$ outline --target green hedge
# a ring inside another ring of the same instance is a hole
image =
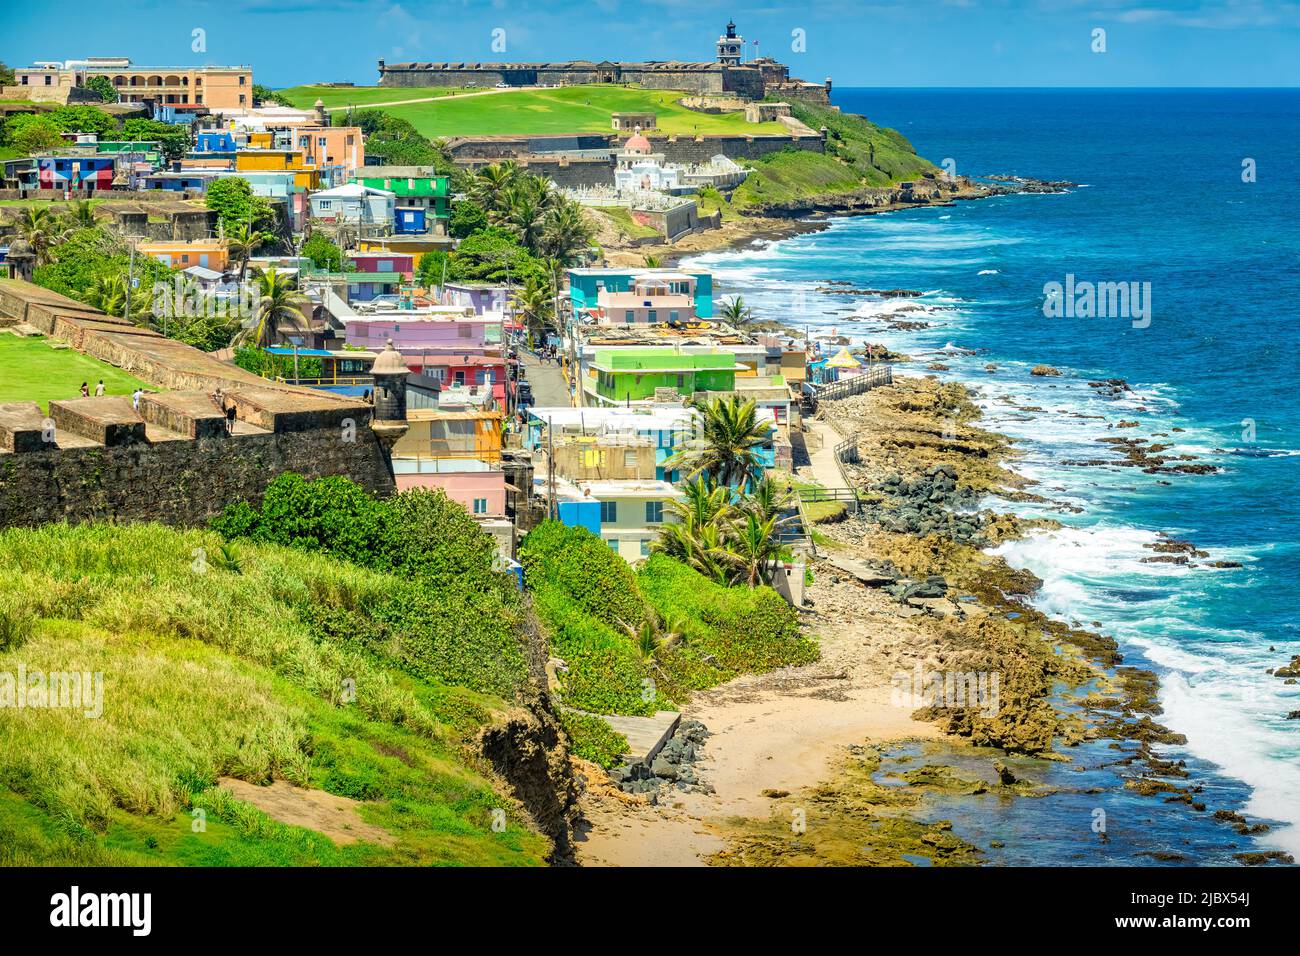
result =
[[[785,666],[811,663],[820,657],[816,643],[801,634],[796,612],[772,588],[725,587],[661,553],[648,558],[636,576],[642,594],[670,625],[681,629],[685,640],[682,649],[697,661],[689,667],[684,660],[670,670],[688,686],[707,686],[740,673],[761,673]]]
[[[625,736],[615,731],[602,718],[570,711],[562,711],[560,715],[562,723],[570,738],[572,753],[579,757],[593,762],[606,769],[617,766],[630,748]]]
[[[626,562],[590,531],[549,521],[532,530],[520,545],[519,556],[537,615],[549,631],[555,653],[566,662],[568,673],[563,679],[565,703],[570,706],[597,713],[648,715],[658,710],[657,689],[646,682],[650,674],[626,628],[639,626],[646,619],[647,607],[637,587],[635,576]]]
[[[630,566],[601,539],[584,528],[567,526],[555,521],[546,521],[528,534],[520,546],[519,559],[524,568],[526,583],[535,591],[557,591],[565,595],[578,609],[615,629],[636,628],[645,621],[647,610]]]
[[[526,679],[526,660],[520,641],[523,608],[511,579],[495,570],[496,545],[463,509],[440,491],[410,490],[381,501],[344,476],[332,476],[311,480],[286,472],[270,484],[259,510],[244,502],[230,506],[212,524],[227,539],[245,538],[328,554],[376,571],[393,574],[401,583],[379,595],[368,596],[364,604],[327,594],[296,595],[295,603],[304,619],[322,636],[348,641],[393,662],[415,676],[508,697]]]

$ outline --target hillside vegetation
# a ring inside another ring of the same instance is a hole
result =
[[[751,175],[726,200],[714,193],[702,204],[705,211],[721,208],[724,218],[737,218],[747,210],[766,205],[789,203],[808,198],[850,193],[866,188],[888,186],[939,172],[934,164],[917,154],[909,141],[895,130],[877,126],[862,116],[841,113],[827,107],[796,102],[792,104],[792,114],[811,129],[826,128],[828,133],[826,152],[821,154],[789,149],[744,164],[752,169]]]
[[[563,703],[593,713],[642,715],[684,704],[690,691],[712,687],[736,676],[816,661],[817,644],[800,633],[796,612],[771,588],[726,587],[663,555],[654,555],[634,571],[594,533],[546,521],[526,537],[519,550],[537,613],[549,634],[553,653],[565,662],[568,671],[560,679]]]
[[[72,671],[103,674],[102,716],[88,718],[81,709],[10,706],[0,711],[0,864],[167,865],[317,865],[540,864],[552,850],[521,807],[502,793],[471,743],[480,729],[497,721],[527,670],[518,638],[520,602],[487,562],[468,515],[460,527],[441,495],[402,496],[392,512],[373,511],[357,523],[340,519],[357,505],[328,478],[314,494],[294,475],[269,499],[271,516],[303,515],[276,544],[239,508],[245,534],[230,544],[212,531],[179,531],[158,525],[46,527],[0,531],[0,673]],[[279,822],[217,783],[225,777],[261,786],[279,780],[351,801],[361,839],[337,842],[315,827]],[[397,569],[374,570],[414,542],[381,530],[398,508],[418,534],[438,533]],[[505,810],[505,829],[492,826],[496,810]]]

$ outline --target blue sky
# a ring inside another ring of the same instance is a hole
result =
[[[713,59],[713,43],[731,16],[747,40],[759,39],[759,50],[789,64],[796,76],[819,81],[830,75],[838,86],[1300,86],[1300,3],[1263,0],[915,0],[894,4],[845,0],[717,2],[713,0],[595,0],[591,2],[491,0],[134,0],[118,18],[102,0],[63,0],[55,6],[16,2],[4,13],[0,58],[10,64],[98,55],[125,55],[142,64],[251,64],[257,81],[274,87],[334,79],[374,84],[377,60]],[[205,30],[206,53],[191,50],[194,29]],[[492,51],[494,30],[504,30],[505,52]],[[1105,30],[1105,52],[1093,52],[1095,30]],[[791,50],[797,29],[806,39],[804,52]]]

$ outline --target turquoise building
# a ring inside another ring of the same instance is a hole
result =
[[[597,307],[600,291],[619,292],[632,292],[635,279],[639,277],[652,277],[669,281],[673,276],[689,277],[694,283],[694,295],[695,315],[705,320],[714,316],[712,273],[706,271],[659,268],[625,269],[607,268],[576,268],[568,271],[570,296],[575,316]]]

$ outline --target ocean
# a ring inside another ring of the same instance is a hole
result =
[[[1048,798],[943,806],[958,828],[1009,845],[989,852],[994,863],[1231,863],[1237,851],[1282,848],[1300,856],[1300,719],[1300,688],[1267,673],[1300,653],[1300,407],[1291,401],[1300,389],[1300,228],[1300,90],[844,90],[833,94],[836,105],[903,132],[922,155],[972,177],[1008,173],[1080,184],[1064,194],[1010,196],[833,221],[829,228],[754,248],[693,257],[689,263],[715,271],[719,295],[742,294],[760,316],[885,344],[918,360],[897,370],[920,375],[935,360],[977,391],[985,426],[1013,437],[1023,455],[1014,465],[1052,504],[993,506],[1058,519],[1065,527],[1001,547],[999,553],[1045,580],[1036,604],[1056,617],[1091,625],[1118,640],[1127,664],[1150,667],[1161,676],[1162,723],[1187,736],[1187,746],[1159,746],[1161,756],[1184,760],[1210,809],[1233,808],[1271,824],[1270,832],[1245,838],[1204,812],[1123,791],[1105,743],[1080,747],[1073,767],[1043,764],[1040,777],[1063,791]],[[1149,316],[1044,315],[1045,289],[1052,283],[1123,282],[1151,306]],[[1215,468],[1208,474],[1148,474],[1138,468],[1077,463],[1117,455],[1101,437],[1146,438]],[[1148,562],[1160,531],[1209,553],[1187,565]],[[863,288],[924,290],[921,298],[833,295],[814,291],[829,279]],[[1116,377],[1130,387],[1116,398],[1088,383]],[[1060,377],[1030,376],[1040,362],[1061,370]],[[1105,810],[1108,836],[1088,823]],[[1237,562],[1241,568],[1208,568],[1210,561]],[[900,319],[924,328],[889,328]]]

